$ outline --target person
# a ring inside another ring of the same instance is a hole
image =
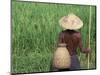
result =
[[[59,21],[60,26],[64,29],[62,30],[64,31],[60,32],[58,42],[58,47],[60,43],[65,43],[66,44],[66,48],[67,48],[69,53],[71,57],[71,64],[70,68],[64,69],[59,69],[59,71],[68,70],[79,70],[80,68],[80,62],[78,58],[77,51],[78,46],[80,48],[81,52],[86,53],[90,53],[91,51],[91,49],[89,48],[83,48],[82,39],[81,33],[77,30],[81,28],[82,28],[83,24],[82,20],[77,16],[74,14],[68,14],[68,16],[66,16],[62,17]]]

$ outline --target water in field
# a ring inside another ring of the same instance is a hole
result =
[[[52,71],[50,70],[52,62],[52,57],[53,53],[56,48],[59,32],[62,31],[62,28],[60,27],[58,22],[61,17],[66,15],[69,13],[73,13],[80,17],[83,20],[84,24],[83,28],[80,30],[82,34],[83,43],[84,47],[87,47],[88,39],[88,33],[89,15],[89,6],[74,5],[60,4],[39,3],[29,2],[20,2],[12,1],[12,72],[15,73],[19,73],[38,72],[43,72]],[[95,56],[96,46],[96,10],[95,6],[92,6],[92,19],[91,38],[91,46],[92,50],[90,64],[90,69],[92,69],[96,68],[96,54]],[[78,48],[78,53],[82,69],[87,69],[87,59],[85,55],[86,54],[80,53],[80,51]]]

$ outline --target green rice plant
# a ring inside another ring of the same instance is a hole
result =
[[[12,1],[12,65],[11,70],[12,68],[12,73],[20,73],[39,72],[46,72],[51,71],[53,53],[56,48],[57,43],[59,34],[62,30],[62,28],[60,27],[58,22],[61,17],[68,14],[69,13],[74,13],[78,16],[83,20],[84,24],[83,28],[80,30],[82,35],[83,43],[84,47],[87,47],[88,31],[88,27],[89,21],[88,23],[89,15],[89,6],[80,5],[76,5],[58,4],[43,3],[27,2],[20,2]],[[95,60],[96,54],[95,55],[96,47],[96,18],[95,14],[96,9],[95,6],[92,6],[92,18],[91,37],[91,45],[92,51],[90,63],[90,69],[96,68],[95,64],[96,58]],[[80,54],[80,50],[78,48],[78,54],[79,56],[82,69],[87,69],[87,59],[83,53]]]

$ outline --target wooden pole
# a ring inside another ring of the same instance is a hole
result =
[[[90,45],[91,35],[90,37],[91,31],[91,21],[92,17],[91,19],[92,15],[92,10],[90,5],[90,9],[89,20],[89,33],[88,37],[89,41],[88,40],[89,44],[88,42],[88,48],[92,47]],[[87,66],[89,70],[90,67],[90,54],[88,54],[88,65]]]

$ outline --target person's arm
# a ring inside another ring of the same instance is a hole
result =
[[[91,51],[91,49],[89,48],[83,48],[82,40],[80,32],[78,35],[79,39],[79,47],[81,51],[81,52],[86,53],[90,53]]]
[[[62,31],[59,35],[57,46],[66,46],[64,38],[64,33]]]

